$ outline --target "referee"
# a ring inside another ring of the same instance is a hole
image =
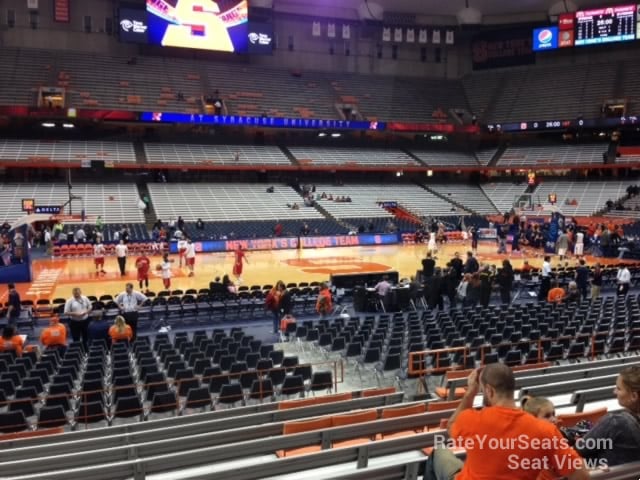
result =
[[[135,340],[137,331],[138,313],[139,308],[147,299],[147,297],[141,293],[133,290],[133,283],[127,283],[126,286],[125,291],[118,295],[115,300],[127,324],[130,325],[133,332],[132,340]]]

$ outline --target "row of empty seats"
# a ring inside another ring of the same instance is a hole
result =
[[[316,165],[367,166],[380,166],[384,167],[389,166],[418,166],[418,163],[409,155],[399,150],[391,149],[386,150],[382,149],[359,149],[337,148],[301,147],[290,147],[289,149],[301,165]]]
[[[521,183],[494,182],[480,185],[486,197],[488,197],[498,210],[499,213],[504,213],[510,211],[520,196],[526,192],[527,184],[523,182]]]
[[[617,64],[593,64],[555,65],[521,67],[497,73],[493,71],[477,72],[465,77],[462,81],[473,110],[482,119],[488,122],[509,122],[554,120],[558,119],[591,118],[599,118],[602,101],[606,98],[619,98],[622,94],[615,91],[615,81],[617,74]],[[542,83],[540,78],[546,78],[550,80]]]
[[[68,100],[76,107],[202,113],[201,98],[210,83],[219,90],[230,114],[254,116],[266,115],[305,118],[339,118],[335,104],[353,105],[364,119],[416,122],[437,122],[433,115],[434,110],[470,110],[486,121],[511,122],[526,120],[554,120],[558,118],[597,118],[604,98],[629,98],[633,110],[640,87],[635,80],[637,68],[633,61],[563,65],[549,65],[515,68],[508,71],[475,72],[460,79],[423,79],[341,73],[306,72],[293,75],[287,70],[232,62],[214,63],[197,60],[141,56],[130,62],[131,57],[28,49],[3,48],[0,103],[25,105],[33,102],[38,86],[53,85],[67,89]],[[251,79],[258,77],[262,79],[259,88]],[[539,78],[553,78],[553,82],[540,82]],[[621,86],[616,90],[617,78]]]
[[[352,184],[340,186],[335,186],[328,184],[317,185],[316,195],[318,204],[336,218],[353,218],[357,217],[382,218],[388,218],[393,219],[393,215],[381,207],[380,202],[395,202],[400,206],[419,216],[437,216],[450,215],[453,210],[457,210],[455,206],[429,191],[416,185],[408,184],[394,184]],[[353,202],[338,202],[320,198],[322,192],[338,197],[347,196],[351,198]]]
[[[459,183],[435,184],[430,183],[425,185],[430,189],[438,193],[446,198],[450,201],[459,204],[468,209],[480,215],[489,215],[498,213],[495,205],[479,186],[475,185]]]
[[[205,221],[283,220],[300,219],[323,219],[322,213],[312,207],[305,207],[301,196],[292,188],[283,184],[270,185],[241,183],[227,184],[184,184],[176,183],[174,184],[149,184],[151,199],[157,216],[164,221],[182,216],[185,221],[193,222],[200,218]],[[267,193],[266,189],[270,186],[274,187],[274,193]],[[299,204],[299,209],[291,209],[287,205]]]
[[[496,165],[502,167],[521,166],[529,166],[542,167],[546,166],[553,168],[563,165],[569,166],[581,164],[603,164],[603,154],[608,147],[604,144],[599,144],[590,144],[572,145],[566,144],[551,146],[533,146],[529,147],[509,146],[501,156]]]
[[[627,188],[631,182],[627,180],[573,182],[561,180],[541,183],[534,192],[534,203],[542,205],[543,211],[549,211],[555,208],[567,215],[589,216],[605,208],[606,202],[610,200],[614,201],[625,196]],[[549,203],[548,196],[552,193],[557,194],[557,203],[555,207]],[[574,200],[578,203],[570,205],[565,202]]]
[[[437,109],[442,109],[446,119],[448,109],[468,109],[467,102],[461,84],[456,81],[443,81],[439,79],[420,78],[422,79],[377,76],[345,73],[337,74],[323,74],[330,84],[338,100],[342,103],[354,105],[364,118],[370,120],[381,120],[390,119],[409,122],[431,123],[443,121],[432,116]]]
[[[115,164],[124,163],[135,163],[136,159],[133,144],[126,142],[78,141],[56,141],[10,140],[0,140],[0,160],[4,161],[57,162],[67,162],[79,164],[88,161],[102,161]]]
[[[190,165],[216,165],[239,166],[275,165],[291,165],[290,161],[278,147],[268,146],[217,145],[175,144],[160,144],[146,143],[144,147],[147,161],[151,163],[185,164]]]
[[[104,223],[144,223],[144,216],[138,206],[139,196],[135,183],[103,184],[83,184],[73,184],[73,195],[81,197],[83,200],[74,200],[72,204],[74,214],[80,215],[83,207],[87,215],[91,216],[93,222],[96,216],[101,215]],[[11,222],[26,214],[22,210],[22,199],[29,198],[35,199],[36,205],[62,206],[69,200],[69,192],[66,184],[39,183],[35,184],[16,184],[6,183],[0,185],[0,202],[4,207],[0,212],[0,222]],[[81,219],[64,221],[66,223],[83,223]],[[69,211],[68,206],[64,212]]]
[[[429,166],[444,166],[453,168],[458,166],[465,167],[478,167],[479,165],[478,161],[472,153],[464,152],[439,151],[431,150],[418,150],[412,149],[411,152],[423,162]]]
[[[123,110],[162,111],[202,113],[201,96],[214,94],[205,90],[211,83],[224,101],[228,113],[235,115],[340,119],[335,104],[352,104],[365,119],[390,119],[415,122],[433,122],[432,113],[438,108],[445,110],[452,108],[467,109],[467,102],[460,82],[429,79],[400,78],[343,73],[332,74],[313,72],[293,75],[287,70],[234,62],[216,63],[185,59],[168,59],[150,56],[138,56],[133,63],[131,57],[82,53],[69,51],[60,52],[8,48],[3,50],[4,88],[0,101],[5,104],[31,104],[38,86],[51,85],[66,88],[68,100],[73,106],[83,108],[113,108]],[[260,86],[256,85],[254,78],[261,78]]]

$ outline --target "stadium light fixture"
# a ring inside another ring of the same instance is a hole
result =
[[[42,127],[47,128],[53,128],[55,127],[55,123],[49,122],[42,122],[41,125]]]
[[[75,127],[75,125],[71,123],[63,123],[63,128],[67,129],[71,129]]]
[[[326,135],[326,132],[320,132],[319,134],[318,132],[318,137],[326,137],[327,133]]]
[[[335,132],[331,134],[332,139],[333,138],[337,138],[341,137],[341,133]]]
[[[465,0],[465,7],[458,11],[456,16],[458,21],[459,25],[478,25],[482,24],[482,12],[479,10],[469,5],[469,0]]]

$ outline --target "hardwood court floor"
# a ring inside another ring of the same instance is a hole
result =
[[[331,274],[376,272],[397,270],[402,277],[409,277],[421,268],[421,261],[426,255],[426,245],[394,245],[390,246],[355,247],[343,247],[319,249],[259,251],[246,253],[249,263],[245,265],[242,284],[247,286],[273,284],[280,279],[285,282],[318,281],[328,280]],[[128,259],[126,277],[120,277],[115,257],[107,257],[105,263],[106,274],[96,275],[92,258],[40,259],[33,262],[34,281],[29,284],[18,284],[22,299],[55,298],[59,297],[68,298],[73,287],[80,286],[85,295],[116,294],[124,290],[124,284],[130,281],[137,285],[134,256]],[[175,261],[172,271],[172,289],[207,288],[214,277],[232,273],[233,253],[210,253],[196,256],[195,277],[189,277],[187,268],[179,268],[177,255],[171,255]],[[517,254],[513,256],[496,254],[496,245],[492,242],[480,243],[478,258],[481,263],[500,264],[503,258],[510,258],[515,269],[520,266],[526,257],[532,266],[541,267],[542,257],[539,252],[530,252],[524,255]],[[437,266],[444,266],[459,251],[463,260],[469,244],[451,243],[440,248],[437,257]],[[163,290],[161,277],[155,272],[155,267],[160,261],[160,256],[152,257],[152,267],[149,290],[156,292]],[[597,259],[602,263],[617,263],[617,259]],[[7,294],[5,290],[0,293],[0,301],[5,302]],[[576,265],[576,259],[569,259],[569,265]],[[587,257],[588,264],[592,264],[597,260]],[[554,259],[551,264],[557,265],[558,261]]]

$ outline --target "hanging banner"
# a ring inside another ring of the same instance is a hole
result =
[[[446,38],[445,43],[448,45],[453,45],[454,43],[454,32],[450,30],[447,30],[446,33]]]
[[[70,23],[70,0],[54,0],[54,21],[62,23]]]
[[[473,69],[477,70],[535,64],[535,57],[533,49],[531,30],[527,28],[497,30],[481,33],[472,38],[472,55]]]

